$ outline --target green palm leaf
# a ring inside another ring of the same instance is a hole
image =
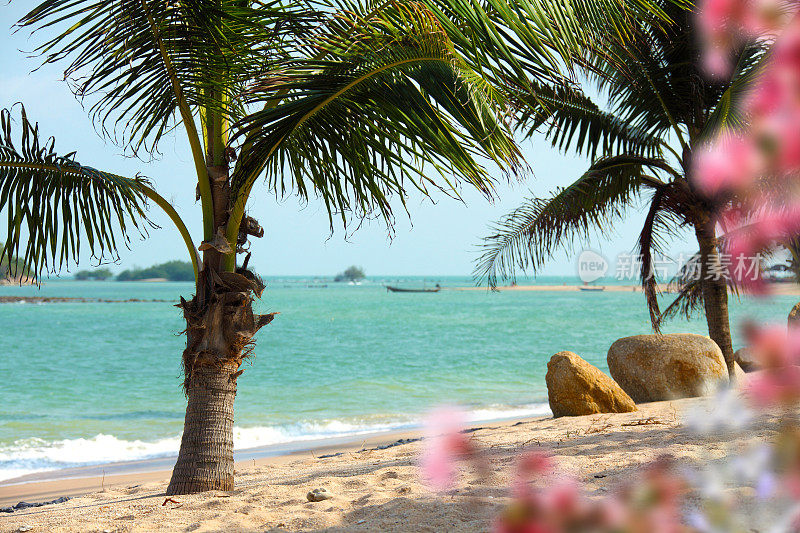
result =
[[[675,180],[669,183],[656,187],[652,197],[644,225],[637,242],[637,247],[641,261],[641,269],[640,274],[643,290],[654,330],[659,331],[661,314],[658,299],[659,294],[657,274],[655,266],[655,256],[664,253],[666,240],[676,235],[680,228],[691,223],[691,210],[687,208],[694,202],[692,195],[685,180]]]
[[[78,97],[94,97],[91,113],[102,132],[135,152],[141,149],[155,151],[162,136],[181,121],[194,121],[192,108],[211,108],[222,113],[234,113],[242,108],[228,105],[255,74],[267,70],[277,56],[290,53],[292,40],[285,37],[306,31],[313,14],[294,5],[277,2],[242,2],[238,0],[118,0],[106,2],[93,0],[47,0],[24,16],[18,24],[22,29],[62,31],[36,49],[46,63],[69,62],[64,74]]]
[[[115,259],[118,246],[129,242],[131,232],[145,233],[148,222],[145,210],[147,181],[139,177],[131,179],[82,165],[75,160],[74,153],[61,156],[55,152],[53,138],[41,141],[38,126],[29,121],[24,109],[20,105],[20,144],[15,145],[12,133],[13,120],[10,110],[0,110],[0,210],[7,213],[7,235],[5,245],[0,252],[0,261],[19,255],[22,263],[29,266],[34,276],[38,278],[44,271],[57,271],[73,260],[77,262],[81,252],[81,240],[86,239],[92,257],[98,259]],[[20,246],[23,241],[28,241],[21,256]]]
[[[570,248],[576,239],[587,239],[593,230],[603,236],[611,231],[613,222],[623,216],[626,207],[638,194],[642,186],[655,187],[662,185],[660,181],[644,173],[644,167],[659,168],[666,165],[662,160],[623,155],[603,159],[597,162],[582,176],[569,187],[558,190],[548,199],[533,198],[526,200],[522,205],[495,224],[492,234],[485,238],[482,246],[483,252],[478,260],[475,275],[479,282],[485,278],[491,287],[496,287],[498,278],[514,278],[517,267],[524,272],[529,268],[535,271],[560,248]]]
[[[749,93],[760,72],[766,57],[766,51],[763,47],[751,46],[745,49],[740,56],[733,75],[728,86],[716,105],[709,115],[700,139],[705,139],[715,135],[733,132],[740,130],[746,125],[747,119],[742,109],[743,101]]]
[[[493,190],[492,178],[476,159],[490,159],[515,172],[522,159],[509,131],[500,118],[505,109],[500,95],[461,59],[435,17],[421,4],[392,2],[367,17],[356,13],[343,14],[306,45],[332,59],[292,60],[252,89],[249,102],[265,106],[235,126],[248,141],[230,181],[240,196],[247,193],[254,180],[266,170],[269,188],[282,195],[292,191],[305,199],[317,194],[331,213],[338,213],[345,223],[348,214],[359,218],[377,212],[390,221],[392,196],[405,202],[405,190],[410,186],[427,194],[429,187],[439,187],[457,195],[451,176],[469,183],[489,195]],[[438,185],[433,173],[441,175],[443,185]]]
[[[534,135],[540,126],[545,125],[544,136],[551,141],[552,145],[562,151],[574,150],[578,154],[586,153],[592,160],[596,159],[599,150],[601,155],[612,153],[625,153],[647,157],[653,156],[661,157],[661,141],[649,133],[634,126],[611,113],[602,110],[577,86],[563,80],[549,85],[532,84],[529,92],[517,95],[515,105],[522,109],[517,118],[519,128],[524,129],[526,137]]]

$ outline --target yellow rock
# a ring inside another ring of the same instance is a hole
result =
[[[721,350],[714,341],[707,337],[695,334],[666,334],[662,335],[640,335],[619,339],[609,348],[607,359],[611,376],[630,396],[637,403],[710,395],[720,386],[728,383],[728,373]]]
[[[600,413],[630,412],[637,410],[633,400],[609,377],[574,353],[567,351],[562,351],[552,356],[547,366],[546,380],[550,407],[555,417],[568,416],[576,416]]]

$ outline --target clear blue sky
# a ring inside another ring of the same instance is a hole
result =
[[[399,212],[393,240],[389,240],[386,228],[376,221],[368,223],[347,238],[339,226],[331,236],[324,208],[313,200],[305,207],[292,197],[279,202],[264,187],[251,198],[250,212],[265,228],[265,237],[253,242],[251,263],[262,275],[331,275],[352,264],[362,265],[369,275],[464,275],[471,274],[481,236],[486,235],[488,224],[518,206],[531,191],[541,196],[558,186],[565,186],[585,170],[588,161],[558,153],[539,139],[523,145],[524,154],[534,173],[521,183],[504,183],[498,188],[499,198],[491,203],[475,191],[463,189],[464,204],[439,194],[433,201],[415,195],[409,202],[410,220]],[[46,67],[34,72],[40,61],[17,50],[30,51],[39,41],[24,32],[11,33],[11,25],[34,3],[18,2],[3,7],[0,13],[0,74],[0,107],[6,108],[19,101],[24,103],[31,119],[39,122],[41,131],[56,138],[56,148],[61,154],[77,150],[77,158],[81,163],[124,175],[143,174],[151,178],[162,195],[170,199],[200,243],[200,207],[195,202],[195,182],[189,151],[181,130],[161,145],[162,154],[157,161],[148,162],[122,157],[120,148],[98,136],[84,109],[61,80],[63,68]],[[155,207],[151,214],[161,228],[152,231],[147,241],[134,240],[130,250],[120,250],[121,264],[112,266],[113,270],[148,265],[170,259],[185,259],[185,249],[180,238],[167,219]],[[612,259],[619,253],[630,253],[645,216],[636,208],[616,228],[616,234],[611,240],[593,241],[590,245]],[[574,257],[560,252],[541,274],[570,275],[575,274]],[[676,244],[676,250],[690,252],[695,248],[689,242]],[[89,259],[83,259],[81,267],[89,266]],[[0,240],[6,235],[0,225]]]

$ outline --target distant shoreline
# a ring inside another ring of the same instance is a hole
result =
[[[0,304],[7,303],[114,303],[141,302],[170,302],[173,300],[131,298],[122,300],[75,297],[12,296],[2,295],[0,299]],[[549,284],[502,286],[495,287],[497,292],[584,292],[585,285],[564,283],[560,285]],[[642,293],[642,285],[622,285],[614,284],[602,285],[597,284],[588,286],[594,289],[585,292],[627,292]],[[800,296],[800,285],[793,283],[774,283],[769,285],[772,296]],[[480,291],[491,292],[487,286],[443,286],[440,291]],[[131,280],[137,283],[162,283],[170,281],[163,278],[150,278],[139,280]],[[658,291],[663,294],[677,294],[666,284],[658,284]],[[327,284],[323,286],[305,286],[305,288],[326,288]],[[92,280],[86,283],[94,283]]]
[[[564,284],[560,285],[529,285],[497,286],[496,291],[525,292],[531,291],[546,292],[575,292],[580,291],[583,285],[575,285]],[[602,287],[604,292],[641,292],[642,288],[640,285],[592,285],[589,287]],[[479,287],[443,287],[442,290],[467,291],[476,291],[480,290],[484,291],[491,290],[487,287],[481,286]],[[662,292],[666,292],[667,286],[662,284],[658,287]],[[800,287],[798,287],[798,294],[800,294]]]
[[[118,299],[85,298],[79,297],[53,297],[31,296],[0,296],[0,304],[21,303],[114,303],[146,303],[161,302],[172,303],[176,300],[160,299],[142,299],[138,298]]]
[[[512,292],[577,292],[586,286],[580,285],[575,285],[564,284],[560,285],[530,285],[500,286],[496,287],[497,291],[503,292],[507,291]],[[771,295],[779,295],[800,296],[800,285],[793,283],[774,283],[769,285],[771,291]],[[642,285],[593,285],[590,287],[602,287],[603,291],[596,292],[642,292]],[[480,290],[485,291],[490,290],[486,287],[443,287],[442,290],[465,291],[476,291]],[[659,284],[658,289],[661,293],[668,294],[677,294],[666,284]]]

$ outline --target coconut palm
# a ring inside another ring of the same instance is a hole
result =
[[[91,102],[91,115],[100,131],[134,154],[153,154],[169,132],[182,129],[189,141],[196,182],[189,185],[200,201],[203,225],[200,246],[173,206],[157,193],[156,184],[164,178],[126,177],[79,163],[73,153],[56,152],[54,140],[46,140],[21,106],[0,113],[0,211],[7,213],[7,238],[0,257],[19,256],[38,276],[62,269],[88,250],[94,258],[109,259],[134,235],[148,233],[147,205],[155,204],[166,212],[184,239],[195,270],[196,295],[179,301],[186,321],[187,346],[183,354],[184,384],[188,402],[179,456],[167,492],[171,494],[233,488],[233,406],[241,363],[251,352],[255,333],[275,317],[253,313],[253,300],[261,295],[264,285],[236,255],[245,252],[248,238],[264,232],[246,210],[262,177],[272,192],[323,202],[333,224],[376,214],[391,225],[394,207],[403,206],[409,190],[439,189],[457,197],[456,183],[465,183],[491,195],[493,180],[479,162],[489,160],[512,172],[520,165],[519,153],[501,118],[505,105],[496,92],[463,60],[431,11],[421,4],[389,1],[376,11],[349,4],[350,10],[316,9],[300,3],[229,0],[123,0],[119,1],[47,0],[23,17],[18,26],[52,36],[37,49],[46,63],[62,63],[74,94]]]
[[[590,157],[590,167],[575,182],[545,198],[531,198],[498,222],[483,243],[483,252],[476,266],[476,275],[495,287],[498,278],[513,277],[516,268],[537,270],[558,250],[597,235],[608,235],[621,217],[642,199],[646,199],[646,221],[636,244],[641,258],[640,274],[653,327],[657,332],[665,316],[659,308],[654,255],[662,253],[664,242],[682,228],[692,228],[699,246],[700,283],[690,284],[670,309],[670,314],[687,303],[686,310],[703,305],[711,338],[720,346],[732,376],[734,363],[729,323],[726,280],[715,273],[724,270],[713,213],[715,205],[696,190],[692,175],[692,152],[711,135],[719,131],[740,126],[743,120],[735,108],[764,51],[753,46],[740,51],[735,75],[725,82],[711,82],[701,70],[690,8],[667,0],[658,1],[668,20],[643,17],[632,19],[628,36],[610,32],[589,47],[576,61],[579,83],[565,78],[557,83],[533,85],[530,91],[517,91],[523,116],[522,127],[528,136],[540,132],[557,148]],[[608,95],[608,106],[604,110],[587,95],[588,90]]]

